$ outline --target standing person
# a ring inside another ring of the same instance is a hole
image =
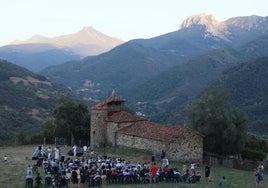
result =
[[[51,147],[49,146],[47,150],[47,157],[49,161],[51,158]]]
[[[210,168],[207,164],[205,167],[205,176],[206,182],[209,182],[210,180]]]
[[[162,150],[161,157],[161,159],[164,159],[165,157],[165,152],[166,151]]]
[[[4,162],[7,162],[8,159],[6,155],[4,155]]]
[[[54,150],[54,158],[55,160],[59,160],[60,156],[60,154],[59,147],[55,147]]]
[[[86,156],[87,154],[87,149],[88,149],[86,145],[84,145],[83,148],[83,155]]]
[[[77,146],[75,144],[73,147],[73,156],[76,157],[77,151]]]
[[[26,173],[27,174],[33,174],[32,166],[30,164],[27,166]]]
[[[264,167],[263,163],[260,164],[260,168],[263,174],[264,171]]]
[[[256,188],[259,187],[260,183],[263,179],[263,176],[261,168],[257,168],[259,169],[255,172],[254,176],[255,175]]]

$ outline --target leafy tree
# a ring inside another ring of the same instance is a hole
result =
[[[23,131],[19,131],[16,136],[17,143],[18,145],[22,145],[26,144],[26,135],[24,131],[22,130]]]
[[[55,122],[55,126],[51,125],[51,121],[47,126],[47,134],[50,135],[54,128],[55,135],[59,135],[65,136],[70,136],[71,140],[71,144],[73,144],[78,141],[82,139],[87,139],[88,141],[90,123],[90,119],[89,112],[87,106],[81,103],[76,103],[69,98],[65,97],[63,97],[60,101],[59,105],[55,108],[53,114],[55,119],[54,124]]]
[[[54,119],[46,119],[44,122],[44,128],[42,132],[43,137],[45,137],[47,142],[49,143],[53,143],[56,130],[56,125],[54,123]]]
[[[223,155],[234,154],[239,153],[243,149],[245,142],[245,124],[247,120],[246,116],[240,111],[231,107],[228,102],[228,96],[227,92],[221,90],[215,87],[211,87],[200,100],[197,100],[192,107],[189,112],[189,122],[192,127],[204,135],[204,149],[207,151],[212,152]]]
[[[268,141],[267,137],[258,135],[253,133],[249,133],[247,134],[247,138],[246,142],[245,147],[253,150],[261,151],[267,153],[268,153]]]

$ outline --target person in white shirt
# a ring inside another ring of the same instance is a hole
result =
[[[87,154],[87,146],[85,146],[87,145],[83,146],[83,155],[86,156]]]
[[[60,152],[58,147],[57,146],[54,150],[54,158],[55,160],[59,160],[60,156]]]
[[[73,156],[75,157],[77,153],[77,146],[75,144],[73,147]]]
[[[27,166],[26,174],[32,174],[33,173],[32,166],[30,165]]]
[[[47,149],[47,157],[50,161],[51,157],[51,149],[50,145]]]

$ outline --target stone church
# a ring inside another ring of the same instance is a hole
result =
[[[185,126],[175,126],[159,125],[151,122],[141,117],[132,114],[123,110],[125,99],[113,96],[91,107],[91,147],[101,147],[105,144],[114,147],[119,146],[123,146],[142,150],[151,151],[152,153],[160,155],[162,151],[165,151],[167,158],[171,160],[189,162],[195,160],[202,161],[203,153],[203,136],[197,132]]]

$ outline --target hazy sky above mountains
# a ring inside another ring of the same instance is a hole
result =
[[[0,34],[0,46],[16,40],[25,40],[36,34],[49,37],[53,37],[77,32],[86,26],[91,26],[103,33],[110,36],[119,38],[126,41],[131,39],[142,38],[149,38],[177,30],[182,22],[188,17],[193,15],[202,13],[211,14],[219,21],[224,21],[231,17],[256,15],[261,16],[268,16],[267,8],[268,4],[268,0],[133,0],[42,0],[0,0],[0,21],[1,25]]]

